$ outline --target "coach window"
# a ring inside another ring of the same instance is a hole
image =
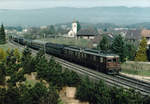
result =
[[[67,54],[67,50],[65,50],[64,53]]]
[[[86,58],[86,54],[84,54],[84,58]]]
[[[103,58],[101,56],[100,61],[102,64],[103,62]]]
[[[78,54],[78,58],[80,58],[80,54],[81,53],[77,52]]]
[[[115,59],[114,57],[113,62],[117,62],[116,57]]]
[[[96,56],[93,56],[93,60],[96,61]]]
[[[70,51],[68,49],[68,55],[70,55]]]
[[[112,60],[111,59],[107,59],[107,62],[112,62]]]

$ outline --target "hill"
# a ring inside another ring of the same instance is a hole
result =
[[[150,8],[138,8],[116,7],[102,7],[84,8],[76,8],[62,7],[58,7],[56,8],[39,9],[31,10],[0,10],[0,22],[2,22],[9,25],[22,25],[37,26],[55,24],[62,23],[66,23],[70,22],[75,19],[81,21],[81,22],[97,24],[98,23],[106,23],[123,24],[133,24],[145,22],[149,22],[150,20],[150,12],[149,14]]]

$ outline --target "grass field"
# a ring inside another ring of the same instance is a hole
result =
[[[48,38],[43,40],[42,38],[41,41],[45,41],[55,43],[69,45],[73,45],[83,47],[88,47],[88,45],[90,41],[91,40],[81,39],[69,38],[65,38],[62,37],[58,38]]]
[[[14,48],[8,43],[7,43],[3,45],[0,45],[0,49],[1,48],[5,50],[12,49]]]
[[[131,74],[135,75],[146,76],[150,77],[150,64],[146,64],[142,63],[133,62],[131,63],[123,63],[121,66],[123,74],[124,73]]]

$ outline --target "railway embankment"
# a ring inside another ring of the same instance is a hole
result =
[[[150,75],[150,62],[138,62],[132,61],[128,61],[122,64],[121,65],[122,73],[124,73],[124,74],[138,78],[149,79]]]

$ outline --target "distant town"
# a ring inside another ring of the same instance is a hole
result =
[[[101,40],[104,34],[110,41],[117,35],[119,34],[124,37],[127,41],[131,41],[135,43],[135,42],[140,41],[141,37],[145,37],[147,40],[147,45],[150,45],[150,28],[148,28],[148,24],[146,23],[133,25],[123,26],[106,23],[107,24],[101,23],[93,25],[95,24],[92,24],[84,23],[74,20],[72,20],[74,21],[66,24],[60,24],[44,26],[36,27],[32,27],[14,26],[6,26],[6,34],[11,35],[18,35],[26,38],[33,39],[39,39],[44,38],[44,34],[45,34],[45,38],[66,37],[64,38],[73,38],[77,39],[82,38],[87,40],[91,40],[90,46],[91,45],[92,47],[96,47],[99,42],[99,40]],[[149,25],[150,27],[150,24]]]

